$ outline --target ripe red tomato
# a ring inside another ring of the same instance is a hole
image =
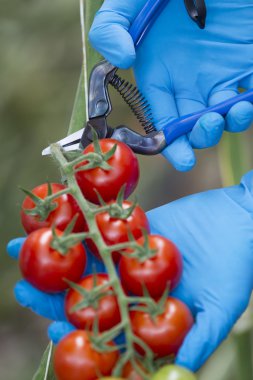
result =
[[[147,289],[151,297],[156,298],[160,298],[169,284],[170,290],[175,288],[179,281],[182,273],[182,258],[177,248],[170,240],[158,235],[148,235],[149,248],[157,250],[156,255],[142,262],[135,258],[131,258],[131,251],[128,257],[124,256],[121,257],[119,267],[120,275],[122,284],[125,290],[139,296],[143,296],[143,284]],[[136,241],[141,245],[143,245],[145,240],[144,240],[143,236]]]
[[[80,329],[92,329],[96,316],[98,320],[99,331],[104,332],[102,331],[108,330],[120,322],[120,313],[118,304],[117,299],[115,295],[106,295],[98,299],[97,309],[91,306],[86,307],[74,312],[71,312],[71,309],[77,304],[84,300],[84,297],[77,291],[73,289],[70,289],[65,299],[65,312],[68,319],[73,325]],[[109,279],[107,274],[96,274],[96,279],[94,279],[94,275],[89,275],[80,280],[77,284],[87,291],[91,291],[94,287],[94,285],[99,286],[107,283]],[[113,288],[109,287],[102,291],[107,292]]]
[[[169,297],[166,302],[165,308],[164,312],[153,320],[152,318],[148,313],[140,311],[131,311],[130,314],[132,328],[134,334],[140,338],[150,347],[157,357],[162,357],[172,355],[176,355],[183,341],[193,324],[193,318],[190,311],[186,305],[177,299]],[[137,346],[138,351],[141,353],[143,352],[141,348]]]
[[[129,232],[131,232],[135,239],[137,239],[142,236],[143,232],[141,231],[144,229],[149,232],[149,223],[144,211],[137,205],[130,216],[125,219],[120,219],[115,217],[111,217],[108,212],[103,212],[96,215],[97,225],[106,244],[110,246],[114,244],[123,243],[129,241]],[[96,257],[101,258],[98,251],[97,247],[91,239],[86,240],[87,245],[91,251]],[[118,262],[120,258],[120,252],[113,252],[113,258],[115,262]],[[123,209],[127,209],[132,206],[132,202],[124,201],[123,204]]]
[[[93,348],[86,331],[78,330],[72,332],[60,341],[56,348],[54,355],[54,369],[58,380],[95,380],[101,376],[110,376],[111,373],[119,358],[119,352],[117,351],[100,353]],[[110,346],[114,346],[114,342],[110,342]]]
[[[24,199],[22,206],[21,213],[21,219],[23,226],[25,230],[28,234],[40,228],[52,227],[53,225],[57,228],[63,231],[67,226],[76,214],[78,214],[78,218],[76,222],[74,227],[73,232],[80,232],[84,231],[85,221],[82,213],[76,202],[72,196],[68,194],[64,194],[57,198],[53,201],[57,206],[48,216],[44,221],[40,220],[39,216],[35,216],[29,215],[23,211],[27,209],[30,210],[34,208],[35,204],[33,200],[28,196]],[[39,198],[44,199],[48,196],[48,183],[36,187],[31,192],[39,197]],[[54,194],[66,188],[67,187],[61,184],[53,183],[51,184],[52,190],[52,194]]]
[[[125,199],[135,190],[139,177],[139,170],[138,161],[135,155],[129,147],[123,143],[112,139],[103,139],[98,142],[103,153],[109,152],[114,146],[116,143],[117,147],[115,153],[107,162],[111,166],[111,170],[106,170],[99,167],[84,171],[80,171],[76,173],[76,179],[86,199],[98,205],[99,201],[95,191],[96,189],[105,201],[108,202],[112,200],[115,200],[120,190],[124,184],[126,185],[125,190]],[[83,152],[83,155],[94,151],[94,144],[90,144]],[[82,166],[83,162],[76,167]]]
[[[59,292],[68,288],[68,284],[63,280],[65,278],[74,282],[78,281],[84,272],[86,265],[86,253],[82,244],[80,243],[70,248],[68,253],[64,256],[50,246],[53,237],[51,229],[47,228],[43,228],[35,231],[28,236],[22,247],[19,260],[20,269],[25,279],[37,288],[46,292]],[[56,230],[57,235],[63,234],[60,230]]]
[[[122,375],[124,379],[133,380],[143,380],[143,379],[136,371],[130,361],[128,361],[124,366],[122,371]],[[143,371],[145,372],[145,370],[142,365],[138,362],[138,364]]]

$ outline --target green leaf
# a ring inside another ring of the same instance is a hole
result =
[[[38,369],[32,379],[33,380],[57,380],[54,374],[52,359],[53,349],[53,344],[54,343],[50,342],[45,351],[43,355]]]
[[[82,71],[79,80],[75,99],[72,113],[69,127],[68,131],[68,135],[69,135],[83,128],[86,122],[85,105],[84,81],[83,71],[82,69]]]

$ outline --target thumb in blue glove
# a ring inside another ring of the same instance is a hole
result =
[[[238,87],[249,89],[253,87],[253,62],[252,33],[253,3],[248,0],[243,0],[239,3],[231,0],[223,2],[215,0],[206,0],[208,13],[206,27],[203,31],[189,18],[183,1],[170,0],[136,52],[128,29],[146,2],[145,0],[106,0],[96,16],[90,32],[90,40],[93,46],[108,60],[113,64],[121,68],[128,68],[133,65],[137,83],[141,91],[150,104],[153,114],[156,128],[160,129],[170,121],[181,116],[201,110],[226,100],[238,94]],[[208,113],[199,120],[189,135],[181,137],[164,150],[163,154],[178,170],[183,171],[191,169],[196,161],[193,148],[205,148],[213,146],[219,142],[224,129],[230,132],[240,132],[246,130],[253,120],[253,107],[251,103],[241,102],[232,107],[225,120],[218,113]]]

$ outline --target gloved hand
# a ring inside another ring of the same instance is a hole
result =
[[[184,268],[182,279],[179,285],[172,295],[180,299],[188,305],[196,318],[196,322],[186,338],[177,356],[177,364],[185,366],[192,370],[197,370],[227,335],[236,321],[247,307],[253,286],[253,171],[245,175],[240,185],[223,189],[214,190],[190,196],[148,212],[148,216],[152,232],[168,237],[177,245],[183,256]],[[55,322],[49,329],[49,335],[56,342],[74,327],[65,321],[63,310],[63,302],[60,296],[54,296],[43,294],[23,281],[16,286],[15,292],[17,299],[23,306],[27,306],[37,313],[60,322]],[[21,244],[20,240],[15,240],[8,245],[9,254],[16,257]]]
[[[253,87],[253,3],[249,0],[236,1],[232,0],[206,0],[207,12],[208,10],[206,27],[203,31],[191,20],[187,13],[183,0],[170,0],[168,4],[154,24],[141,45],[136,52],[128,30],[131,24],[144,5],[147,0],[106,0],[96,16],[89,35],[92,45],[108,60],[113,64],[121,68],[128,68],[133,66],[136,79],[139,88],[150,104],[152,109],[156,128],[160,129],[170,121],[179,116],[195,112],[223,101],[238,94],[238,86],[248,89]],[[185,171],[191,169],[196,161],[193,148],[207,148],[218,143],[224,129],[230,132],[240,132],[248,128],[253,120],[253,106],[247,102],[240,102],[231,109],[225,120],[217,113],[209,113],[202,117],[189,135],[179,138],[164,151],[164,155],[178,170]]]

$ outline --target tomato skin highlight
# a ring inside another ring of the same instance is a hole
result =
[[[157,357],[162,357],[172,355],[176,355],[185,337],[193,325],[194,321],[190,311],[186,305],[179,300],[168,296],[163,314],[156,316],[154,322],[148,313],[140,311],[131,311],[130,316],[133,333],[143,340],[151,349]],[[142,349],[137,346],[137,350],[142,354]]]
[[[151,380],[197,380],[193,373],[182,367],[175,365],[166,365],[160,369],[152,376]]]
[[[170,240],[158,235],[148,235],[149,248],[158,250],[157,251],[156,255],[142,262],[135,258],[131,258],[131,251],[128,256],[122,256],[120,260],[119,269],[122,284],[125,290],[138,296],[143,296],[143,283],[151,296],[156,299],[161,297],[168,286],[169,286],[169,290],[173,290],[177,285],[181,277],[183,265],[181,255],[177,248]],[[138,244],[143,245],[145,240],[143,236],[137,240]]]
[[[96,189],[102,197],[105,202],[108,202],[117,198],[117,196],[123,185],[126,185],[125,190],[125,198],[129,197],[136,187],[139,179],[139,167],[137,158],[130,148],[125,144],[113,139],[101,139],[99,142],[102,152],[105,153],[111,150],[116,143],[117,146],[116,151],[112,157],[106,162],[111,166],[112,170],[105,170],[99,167],[87,170],[88,171],[80,171],[75,174],[79,187],[81,188],[82,192],[86,199],[95,204],[99,204],[99,200],[94,189]],[[94,152],[94,145],[91,144],[83,150],[83,154]],[[75,167],[81,167],[83,162]]]
[[[82,244],[80,243],[70,248],[68,253],[64,256],[52,248],[50,246],[53,237],[51,229],[47,228],[43,228],[30,233],[22,247],[19,260],[19,264],[21,272],[26,280],[41,291],[56,293],[62,291],[68,288],[68,284],[63,280],[65,278],[74,282],[78,281],[82,275],[86,267],[86,253]],[[56,229],[57,235],[61,235],[62,231]]]
[[[99,331],[102,332],[110,329],[119,323],[121,319],[120,312],[116,296],[114,295],[106,295],[99,299],[98,304],[98,308],[94,310],[94,307],[87,307],[71,313],[71,308],[82,301],[83,297],[78,292],[73,289],[70,289],[67,294],[65,300],[65,313],[69,321],[76,327],[80,329],[87,329],[87,328],[91,330],[96,317],[98,318],[98,323]],[[78,282],[78,285],[82,286],[85,290],[89,291],[94,288],[94,274],[86,276]],[[110,280],[107,274],[98,273],[96,276],[96,286],[99,286],[105,284]],[[112,289],[109,285],[107,289],[103,290],[106,292]]]
[[[64,194],[52,201],[57,204],[57,208],[52,211],[49,215],[46,220],[42,221],[39,218],[39,216],[34,216],[26,214],[24,210],[28,209],[29,210],[34,208],[35,204],[33,200],[28,196],[26,196],[23,202],[21,212],[21,218],[22,224],[27,234],[29,234],[34,231],[41,228],[48,228],[53,226],[59,230],[64,231],[67,226],[76,214],[78,214],[78,218],[76,222],[74,227],[73,232],[80,232],[84,231],[85,223],[83,215],[79,207],[76,202],[72,196],[68,194]],[[46,183],[33,188],[32,192],[40,198],[45,199],[48,194],[48,184]],[[66,188],[63,184],[53,183],[51,185],[52,191],[52,195]]]
[[[131,232],[135,239],[140,238],[143,234],[143,229],[149,232],[149,223],[144,211],[143,211],[141,207],[137,205],[130,216],[126,219],[120,219],[109,216],[111,215],[107,212],[103,212],[96,215],[97,225],[106,244],[109,246],[120,243],[124,243],[129,241],[129,232]],[[88,247],[91,251],[97,258],[101,259],[99,252],[95,244],[91,239],[87,239],[86,242]],[[115,263],[117,263],[121,256],[119,252],[113,252],[113,258]],[[127,209],[132,206],[133,203],[129,201],[123,201],[123,209]]]
[[[102,376],[110,376],[113,369],[116,364],[119,357],[119,351],[99,353],[95,351],[90,342],[86,331],[76,330],[64,337],[57,346],[54,355],[54,369],[56,374],[57,380],[96,380],[99,376],[100,372]],[[113,342],[109,342],[111,346],[115,346]]]

